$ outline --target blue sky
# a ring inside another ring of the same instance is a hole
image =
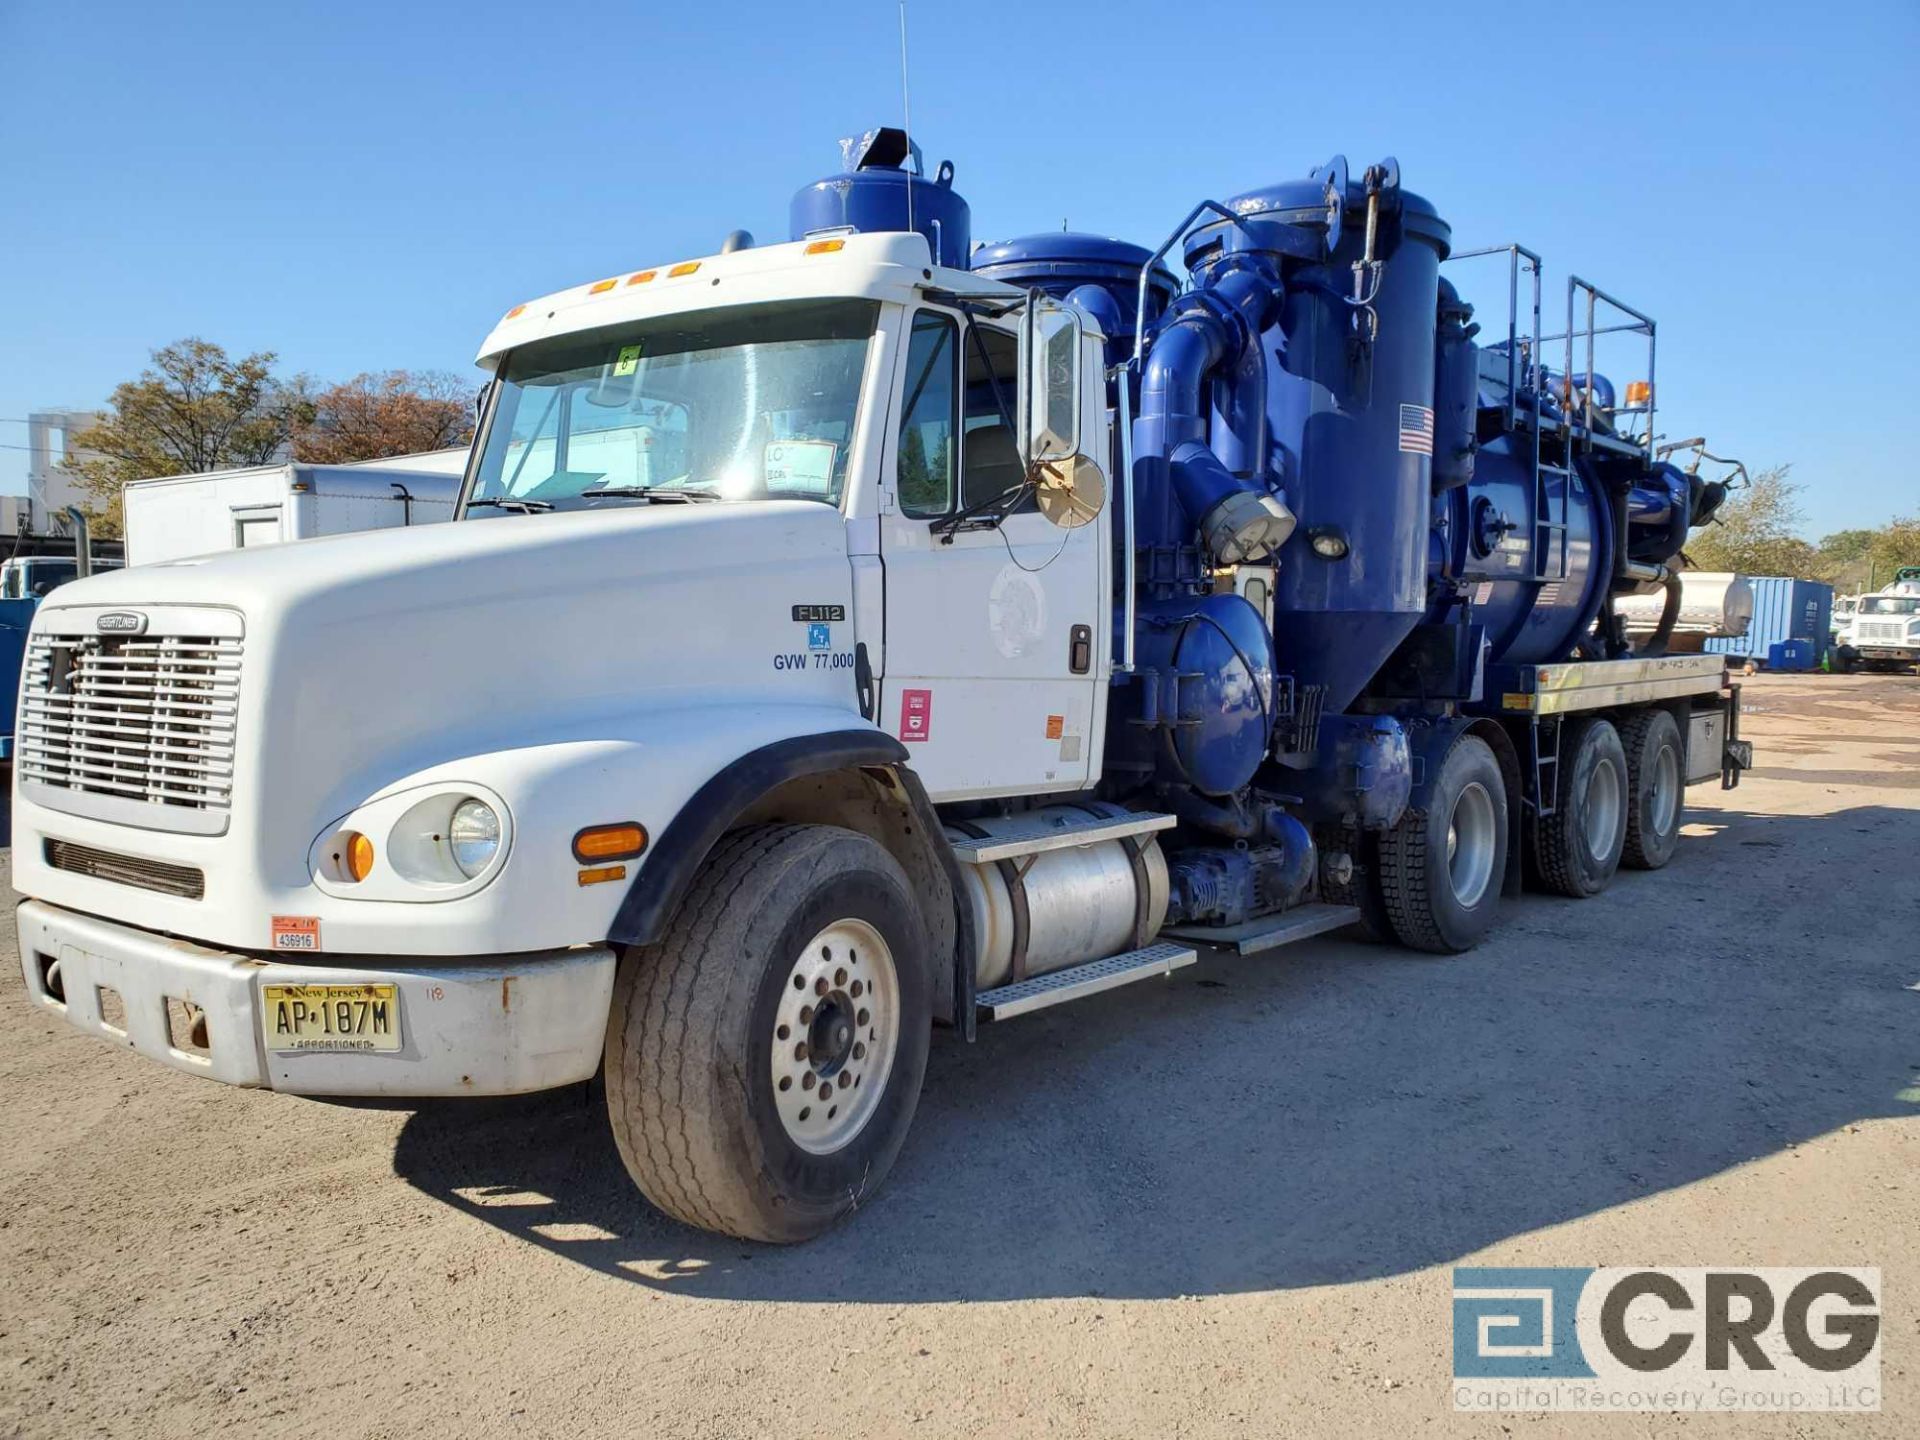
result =
[[[1920,385],[1920,290],[1909,269],[1920,242],[1912,148],[1920,138],[1920,7],[1908,0],[1827,5],[1676,3],[1560,8],[1408,4],[1206,7],[1038,0],[998,10],[912,0],[912,127],[931,161],[952,157],[980,240],[1069,224],[1156,243],[1191,203],[1301,173],[1341,150],[1357,165],[1394,153],[1408,187],[1434,199],[1462,247],[1517,238],[1546,254],[1550,313],[1570,267],[1659,317],[1662,426],[1763,465],[1792,462],[1813,535],[1920,510],[1912,424]],[[196,4],[0,2],[0,422],[39,407],[96,405],[160,344],[194,334],[330,379],[388,367],[467,369],[483,333],[511,303],[573,283],[714,249],[730,227],[783,239],[790,191],[836,168],[835,138],[900,116],[897,13],[894,2],[675,5],[196,0]],[[1505,285],[1488,269],[1459,276],[1490,330],[1503,322]],[[0,492],[24,488],[24,452],[0,449]],[[1639,363],[1616,351],[1599,368],[1633,379]],[[25,444],[24,425],[1,422],[0,447]]]

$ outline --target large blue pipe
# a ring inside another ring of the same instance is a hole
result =
[[[1136,540],[1146,550],[1192,545],[1196,530],[1213,557],[1230,563],[1253,558],[1284,541],[1292,519],[1266,487],[1268,441],[1265,418],[1265,370],[1258,353],[1258,338],[1278,309],[1284,288],[1269,263],[1248,256],[1214,283],[1176,299],[1153,337],[1143,370],[1139,414],[1134,427],[1135,467],[1133,493],[1139,505]],[[1248,418],[1239,431],[1209,426],[1215,380],[1224,381],[1228,412]]]

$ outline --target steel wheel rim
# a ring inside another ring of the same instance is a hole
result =
[[[1491,880],[1497,836],[1493,800],[1484,785],[1476,781],[1465,786],[1455,800],[1448,824],[1447,843],[1447,865],[1450,884],[1456,901],[1463,907],[1470,908],[1482,899]]]
[[[1653,825],[1657,834],[1666,835],[1677,825],[1680,793],[1678,757],[1671,746],[1663,746],[1655,763],[1651,803]]]
[[[801,951],[784,980],[774,1022],[770,1060],[770,1080],[781,1125],[791,1142],[811,1154],[828,1154],[845,1147],[865,1129],[881,1101],[897,1051],[901,1027],[899,982],[891,951],[878,931],[864,920],[842,919],[821,930]]]
[[[1596,764],[1587,784],[1582,809],[1583,832],[1589,853],[1596,861],[1603,861],[1610,851],[1613,839],[1618,830],[1622,809],[1622,789],[1618,772],[1612,761],[1604,759]]]

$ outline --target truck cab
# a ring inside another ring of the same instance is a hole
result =
[[[1873,669],[1904,669],[1920,663],[1920,567],[1906,567],[1897,572],[1896,579],[1880,592],[1858,596],[1853,614],[1842,637],[1851,648],[1853,660]]]

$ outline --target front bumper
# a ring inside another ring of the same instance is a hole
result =
[[[296,963],[228,953],[28,900],[18,908],[19,954],[31,1000],[76,1027],[181,1071],[232,1084],[310,1095],[395,1097],[526,1093],[588,1079],[599,1065],[615,968],[613,951],[594,947],[446,962],[366,957],[360,964]],[[268,1048],[261,1023],[263,985],[397,984],[401,1048],[394,1052],[278,1051]],[[168,1014],[170,1000],[204,1012],[204,1044],[184,1044]]]

